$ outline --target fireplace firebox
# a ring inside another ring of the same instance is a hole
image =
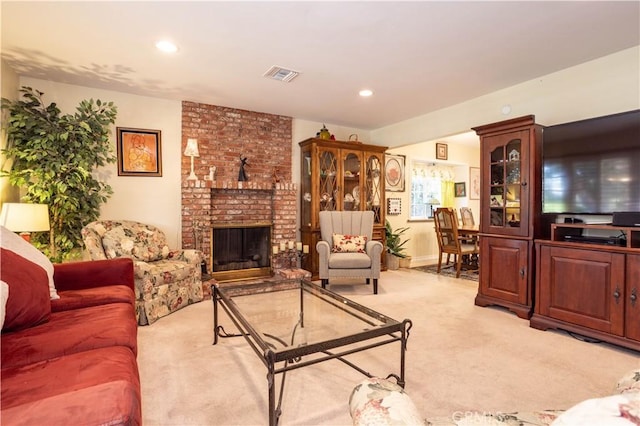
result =
[[[211,230],[211,276],[219,281],[232,281],[267,276],[271,275],[271,262],[270,255],[272,224],[259,222],[248,224],[244,223],[214,224]]]

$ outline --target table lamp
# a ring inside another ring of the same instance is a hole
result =
[[[431,217],[435,216],[434,215],[434,205],[440,205],[440,201],[437,199],[433,197],[432,196],[429,200],[430,207],[431,211]]]
[[[197,180],[197,177],[194,172],[194,157],[199,157],[198,143],[197,139],[189,138],[187,141],[187,145],[183,155],[191,157],[191,170],[190,174],[187,179],[190,180]]]
[[[44,232],[50,230],[48,207],[46,204],[12,203],[3,203],[0,215],[0,224],[11,231],[19,233],[25,241],[30,242],[30,234],[33,232]]]

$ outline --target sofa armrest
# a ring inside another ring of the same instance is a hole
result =
[[[63,291],[68,290],[77,290],[112,285],[125,285],[134,290],[134,280],[133,261],[129,258],[115,258],[117,259],[86,261],[54,264],[54,284],[57,290]]]
[[[328,278],[328,261],[330,253],[330,248],[329,243],[323,240],[319,240],[316,245],[316,250],[319,257],[319,274],[320,278]]]

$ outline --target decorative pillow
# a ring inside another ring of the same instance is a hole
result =
[[[333,234],[333,243],[332,252],[341,253],[355,252],[356,253],[366,253],[365,247],[366,249],[367,237],[365,236],[346,235],[338,234]]]
[[[640,392],[640,369],[635,369],[627,373],[617,382],[615,391],[619,393],[634,392]]]
[[[354,425],[421,425],[425,423],[412,400],[399,385],[385,379],[373,377],[363,380],[353,389],[349,401],[350,413]]]
[[[51,306],[47,273],[42,267],[11,251],[0,247],[0,267],[1,279],[9,285],[9,295],[7,301],[3,330],[17,330],[31,327],[48,320],[51,312]]]
[[[54,267],[50,260],[41,252],[32,245],[17,234],[7,229],[6,227],[0,226],[0,246],[15,253],[28,260],[40,266],[46,271],[50,295],[50,299],[59,299],[54,283]]]
[[[121,257],[127,257],[146,262],[154,261],[163,259],[168,256],[170,251],[163,233],[142,227],[134,231],[130,229],[121,227],[117,227],[106,231],[102,238],[102,243],[106,256],[111,259]]]
[[[0,281],[0,330],[3,326],[5,317],[6,309],[6,305],[8,297],[9,288],[7,283],[1,280]]]
[[[634,392],[629,392],[623,394],[591,399],[583,401],[572,407],[559,416],[552,424],[552,426],[600,426],[604,425],[611,426],[631,426],[640,424],[640,393]]]

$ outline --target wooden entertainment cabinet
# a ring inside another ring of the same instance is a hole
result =
[[[535,311],[530,320],[530,327],[543,330],[555,328],[640,351],[640,228],[572,223],[574,224],[551,224],[551,240],[536,240],[536,272]],[[607,231],[612,235],[626,235],[624,245],[605,240],[586,242],[566,241],[565,235],[582,235],[583,231]]]

